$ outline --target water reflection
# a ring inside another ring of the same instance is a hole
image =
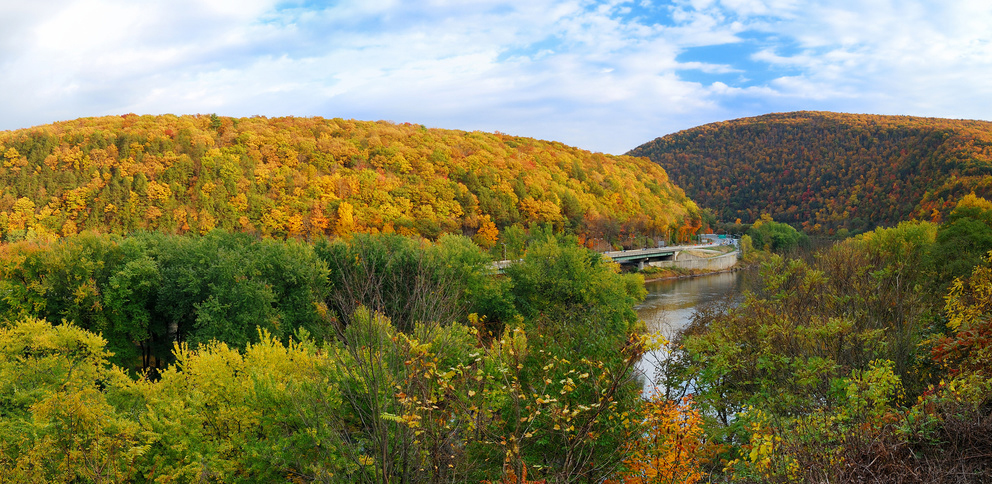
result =
[[[640,319],[646,321],[648,331],[659,333],[669,339],[690,322],[696,308],[706,303],[718,300],[726,295],[738,291],[738,273],[723,273],[689,279],[667,280],[646,283],[647,295],[643,303],[635,307]],[[655,373],[655,368],[659,361],[664,359],[664,353],[650,352],[638,364],[638,369],[645,378],[645,394],[649,395],[655,391],[653,382]]]

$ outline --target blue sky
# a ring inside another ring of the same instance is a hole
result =
[[[671,1],[497,0],[355,0],[332,1],[220,0],[37,0],[0,2],[0,93],[0,129],[14,129],[80,117],[112,114],[213,113],[232,116],[318,116],[419,123],[431,127],[491,131],[555,140],[593,151],[622,153],[658,136],[710,122],[781,111],[814,110],[992,120],[992,3],[988,0],[675,0]]]

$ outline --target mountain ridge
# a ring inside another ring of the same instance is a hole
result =
[[[6,241],[32,235],[59,236],[87,229],[109,232],[156,230],[175,233],[204,232],[217,228],[276,236],[342,235],[353,232],[393,232],[435,238],[445,233],[474,234],[483,229],[487,243],[494,244],[497,231],[515,224],[544,224],[589,237],[619,237],[621,233],[654,236],[691,233],[700,226],[699,210],[657,165],[631,157],[593,153],[559,143],[502,134],[436,129],[413,124],[318,118],[232,118],[213,115],[125,115],[77,119],[0,133],[0,233]]]
[[[840,229],[862,231],[912,218],[942,219],[962,196],[973,191],[980,196],[992,195],[992,122],[904,116],[853,114],[812,111],[777,113],[712,123],[660,137],[631,150],[627,155],[644,156],[661,165],[675,183],[700,205],[712,210],[725,221],[755,221],[763,212],[812,233],[831,233]]]

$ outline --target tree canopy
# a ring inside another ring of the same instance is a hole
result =
[[[657,138],[627,153],[634,156],[646,156],[662,166],[689,196],[727,222],[739,218],[746,222],[756,220],[764,213],[812,234],[832,234],[841,228],[856,233],[914,218],[938,222],[952,210],[959,199],[972,191],[983,197],[992,196],[992,126],[991,122],[893,116],[844,114],[825,112],[796,112],[774,114],[709,124]]]
[[[0,234],[5,241],[42,236],[70,235],[87,229],[118,233],[151,230],[173,233],[206,233],[215,228],[281,238],[389,232],[435,239],[444,233],[475,235],[481,245],[493,246],[501,229],[518,223],[523,226],[545,224],[577,234],[615,239],[620,235],[666,236],[700,226],[698,209],[658,166],[639,158],[592,153],[558,143],[493,133],[430,129],[420,125],[319,118],[232,118],[213,116],[140,116],[132,115],[85,118],[0,133]]]

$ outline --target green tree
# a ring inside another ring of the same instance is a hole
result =
[[[435,244],[426,241],[395,235],[377,235],[357,234],[348,240],[320,241],[315,245],[316,253],[330,269],[327,305],[335,319],[344,326],[349,325],[351,316],[361,306],[384,314],[400,331],[409,333],[418,322],[435,322],[444,324],[465,319],[469,313],[479,310],[473,301],[499,300],[498,293],[494,294],[490,289],[498,291],[499,285],[489,280],[490,261],[480,249],[462,236],[444,236]]]
[[[531,245],[522,261],[509,267],[505,272],[511,283],[510,291],[528,337],[529,350],[518,381],[525,395],[556,395],[539,399],[548,401],[546,412],[534,417],[533,423],[543,437],[519,442],[522,462],[553,470],[548,474],[559,480],[601,479],[613,471],[623,457],[617,450],[627,437],[626,430],[615,416],[636,410],[640,404],[639,387],[631,375],[633,363],[643,349],[639,336],[641,330],[633,307],[645,294],[641,275],[621,275],[615,264],[597,253],[578,246],[561,244],[553,238]],[[584,408],[598,410],[576,413],[574,422],[562,427],[561,412]],[[504,409],[504,416],[527,407],[517,399],[511,398]],[[598,374],[596,379],[578,377]],[[567,432],[555,432],[561,428],[571,429]],[[505,418],[512,427],[514,419]]]
[[[632,307],[645,296],[642,276],[636,274],[620,275],[618,267],[599,253],[574,245],[565,245],[552,238],[532,245],[521,262],[507,267],[506,274],[512,286],[510,290],[515,306],[526,321],[542,321],[557,327],[539,328],[550,341],[562,337],[562,342],[573,340],[580,346],[572,348],[577,354],[602,355],[600,351],[587,352],[582,346],[589,344],[612,351],[620,347],[630,333],[636,331],[637,316]]]
[[[938,281],[946,288],[954,278],[967,276],[975,266],[979,264],[986,253],[992,249],[992,202],[976,196],[973,193],[961,199],[938,229],[936,243],[932,256],[932,264],[938,275]]]
[[[768,215],[763,215],[762,218],[755,222],[747,232],[747,235],[751,237],[752,241],[754,247],[778,253],[788,252],[793,249],[804,246],[809,244],[808,237],[791,226],[787,224],[775,222]]]
[[[159,288],[155,311],[168,326],[157,328],[161,340],[200,343],[215,339],[237,346],[256,340],[258,326],[283,340],[300,326],[315,334],[324,334],[325,328],[314,304],[323,293],[327,268],[308,247],[296,243],[284,244],[268,240],[261,240],[245,235],[214,231],[202,237],[191,236],[163,238],[154,250],[164,284]]]

